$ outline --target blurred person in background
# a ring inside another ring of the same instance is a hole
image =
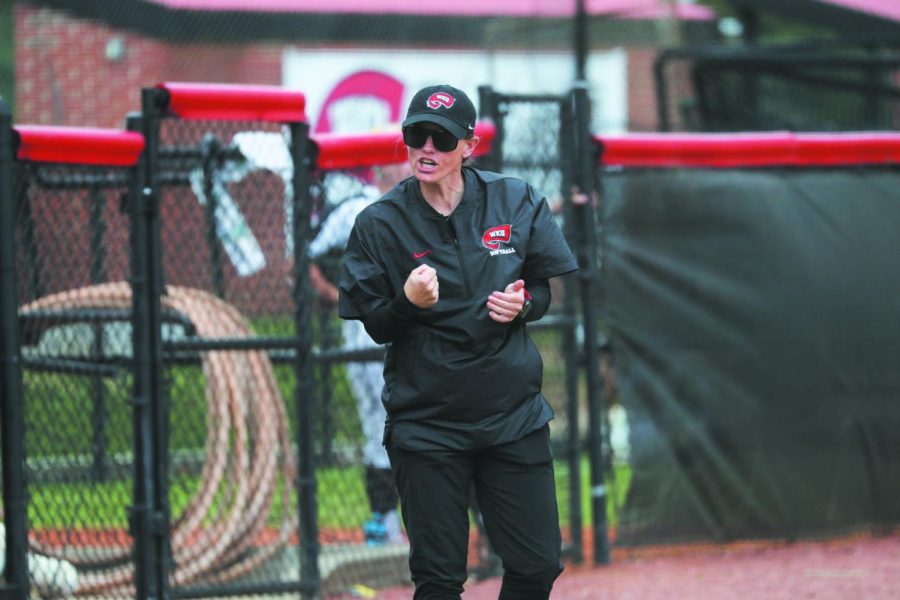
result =
[[[361,321],[374,340],[386,344],[384,401],[388,416],[384,438],[395,476],[410,547],[409,563],[416,599],[460,599],[467,576],[469,488],[473,485],[487,534],[504,567],[501,600],[540,600],[548,598],[563,565],[549,426],[554,412],[542,393],[542,359],[525,326],[543,316],[551,303],[549,279],[577,270],[577,264],[543,196],[524,180],[464,166],[480,141],[475,132],[476,109],[465,93],[450,85],[437,85],[421,89],[412,97],[402,129],[414,177],[404,181],[358,215],[346,249],[340,281],[339,316]]]
[[[399,500],[390,467],[390,463],[382,441],[386,415],[381,399],[383,384],[383,360],[353,361],[346,364],[349,384],[357,402],[359,418],[364,438],[362,456],[365,472],[365,487],[372,515],[362,526],[366,541],[370,545],[405,542],[397,510]],[[329,304],[336,305],[338,301],[337,277],[340,271],[340,262],[357,214],[401,181],[412,174],[407,162],[402,162],[373,168],[374,185],[368,185],[357,195],[342,201],[329,213],[309,247],[311,282],[318,295]],[[342,348],[356,350],[380,347],[366,332],[360,321],[342,321]]]

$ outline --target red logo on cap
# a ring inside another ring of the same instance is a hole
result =
[[[440,108],[442,106],[449,109],[455,103],[456,99],[448,94],[441,92],[436,92],[429,97],[426,103],[429,108],[436,109]]]
[[[483,233],[482,240],[483,245],[492,250],[496,250],[500,248],[501,244],[509,244],[511,237],[511,225],[507,224],[505,225],[495,226],[488,229]]]

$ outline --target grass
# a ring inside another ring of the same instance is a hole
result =
[[[106,529],[127,528],[127,515],[132,502],[132,483],[129,479],[96,483],[58,483],[37,485],[30,487],[30,500],[28,504],[29,526],[34,529],[70,529],[87,528]],[[362,467],[350,467],[342,469],[332,468],[320,469],[317,473],[319,526],[324,527],[340,527],[352,524],[368,515],[367,502],[363,483],[364,477]],[[199,487],[199,477],[178,477],[171,483],[168,496],[173,520],[189,505]],[[279,484],[273,499],[270,521],[273,525],[279,523],[283,513],[281,489],[283,484]],[[294,491],[290,511],[297,513],[297,497]]]
[[[128,509],[131,504],[132,483],[129,479],[97,483],[60,483],[36,485],[30,489],[29,516],[30,527],[37,529],[66,529],[89,528],[107,529],[126,528]],[[362,466],[322,468],[317,471],[317,491],[319,526],[323,528],[354,527],[368,516],[368,507],[364,487],[364,476]],[[607,503],[607,517],[610,524],[617,523],[617,515],[624,503],[631,471],[627,466],[618,466],[615,470],[614,485],[608,484],[610,491]],[[169,501],[173,517],[177,517],[189,504],[199,485],[199,478],[181,476],[170,484]],[[564,527],[569,523],[568,491],[565,487],[568,475],[567,465],[560,463],[556,464],[558,495],[560,499],[561,523]],[[589,463],[586,457],[581,461],[582,495],[581,507],[583,523],[590,523],[591,509]],[[270,521],[274,525],[281,520],[283,507],[279,488],[274,497]],[[290,511],[297,512],[296,491],[292,497]]]
[[[105,420],[104,433],[105,454],[127,456],[131,453],[133,409],[131,404],[132,382],[124,368],[120,376],[94,379],[81,375],[27,371],[24,378],[26,429],[26,451],[32,465],[51,464],[66,469],[90,457],[95,447],[95,422],[100,415]],[[132,496],[132,481],[128,479],[102,482],[54,483],[31,483],[28,507],[30,526],[38,529],[127,528],[127,516]],[[205,377],[200,366],[172,365],[163,373],[168,392],[170,420],[168,445],[170,453],[181,450],[195,451],[203,446],[206,435]],[[324,467],[317,469],[319,526],[323,528],[357,527],[368,515],[362,466]],[[344,367],[337,365],[330,374],[322,373],[316,392],[319,401],[316,434],[320,449],[331,444],[358,447],[360,434],[358,415]],[[539,331],[534,337],[545,356],[545,382],[549,383],[547,395],[560,400],[564,395],[558,389],[565,373],[559,351],[559,331]],[[614,525],[624,502],[631,475],[628,466],[618,466],[608,476],[607,520]],[[169,499],[173,520],[187,507],[200,484],[196,475],[171,476]],[[291,365],[275,364],[275,376],[284,399],[291,429],[295,432],[294,374]],[[556,463],[558,493],[563,527],[569,524],[569,468],[565,462]],[[252,326],[262,336],[284,336],[293,330],[289,317],[256,319]],[[589,463],[585,457],[580,464],[582,522],[589,523],[591,514]],[[284,509],[280,494],[274,495],[271,522],[278,523]],[[320,338],[329,327],[333,336],[335,323],[317,322],[315,336]],[[290,511],[296,511],[296,493]]]

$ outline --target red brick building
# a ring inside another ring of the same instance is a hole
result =
[[[290,79],[284,71],[286,51],[307,49],[344,51],[393,50],[411,51],[540,52],[564,54],[573,52],[572,20],[575,3],[570,0],[530,2],[460,0],[444,8],[403,0],[375,0],[363,3],[333,0],[323,9],[320,2],[272,0],[80,0],[76,3],[59,0],[16,1],[14,12],[16,123],[80,126],[121,127],[128,112],[139,109],[140,89],[164,81],[196,81],[279,85]],[[627,113],[618,117],[620,129],[653,130],[656,124],[652,63],[660,47],[691,39],[709,39],[715,32],[713,12],[699,5],[669,3],[663,0],[596,0],[588,2],[591,53],[615,49],[626,57],[622,96],[627,94]]]

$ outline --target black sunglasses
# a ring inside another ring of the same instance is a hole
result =
[[[402,129],[404,143],[411,148],[420,149],[425,145],[429,136],[431,137],[435,149],[442,152],[450,152],[456,148],[459,140],[451,133],[443,129],[427,129],[423,127],[409,126]]]

